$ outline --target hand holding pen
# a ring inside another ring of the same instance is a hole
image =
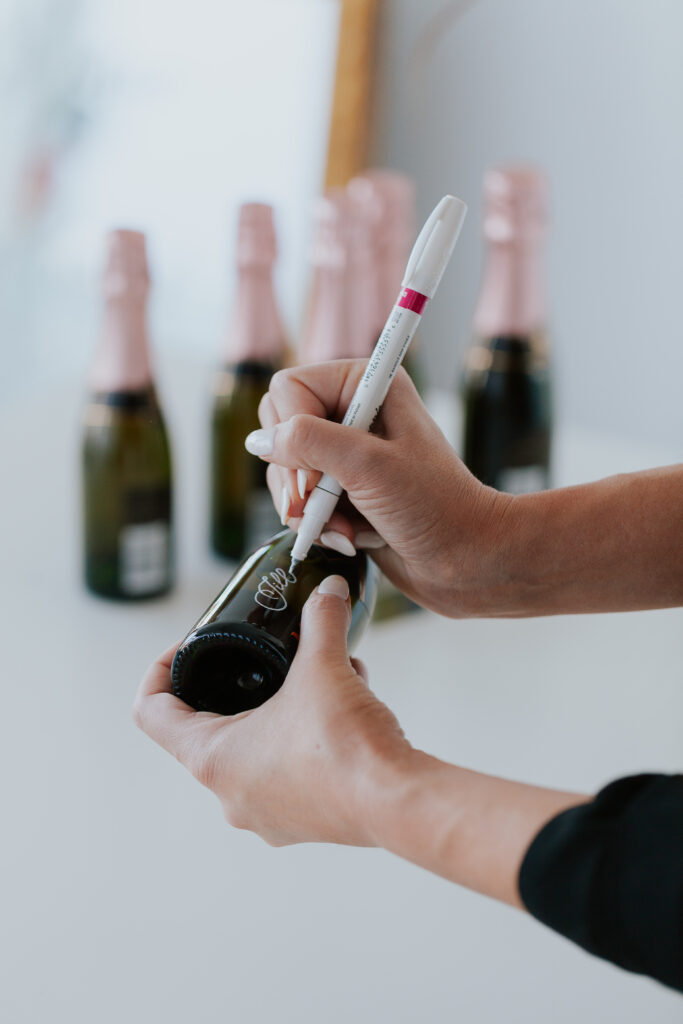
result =
[[[426,303],[435,293],[455,246],[466,212],[465,203],[452,196],[445,196],[427,220],[411,252],[398,300],[393,308],[347,409],[341,425],[368,432],[373,423],[418,326]],[[342,483],[329,473],[324,473],[308,499],[292,554],[293,567],[304,559],[311,545],[317,539],[332,516],[343,490]],[[255,431],[246,440],[245,445],[252,454],[267,456],[269,440],[265,431]]]

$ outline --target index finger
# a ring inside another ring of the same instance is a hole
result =
[[[363,359],[346,359],[281,370],[273,375],[268,391],[259,408],[259,417],[263,426],[271,426],[273,410],[280,423],[299,413],[305,413],[328,419],[342,420],[367,364]]]
[[[178,645],[176,644],[158,657],[144,675],[139,686],[133,707],[133,718],[138,727],[152,739],[178,759],[183,761],[189,733],[194,733],[199,724],[204,725],[207,719],[214,719],[220,717],[197,712],[178,698],[173,695],[171,687],[171,665]]]

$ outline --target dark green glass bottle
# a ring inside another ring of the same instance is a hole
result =
[[[266,466],[261,460],[247,453],[243,446],[246,435],[259,427],[258,406],[269,386],[271,375],[281,366],[285,343],[273,288],[272,271],[276,253],[272,209],[264,204],[248,203],[240,208],[237,254],[238,273],[237,292],[225,347],[224,364],[214,377],[211,423],[210,510],[210,537],[213,550],[222,557],[237,560],[273,534],[279,523],[266,483]]]
[[[542,337],[500,336],[480,341],[468,354],[464,383],[464,436],[463,459],[470,470],[485,484],[510,493],[526,493],[546,489],[551,486],[550,473],[552,413],[550,377],[547,355]]]
[[[247,557],[221,592],[192,628],[178,648],[172,666],[172,685],[174,694],[196,709],[231,715],[261,705],[281,687],[298,647],[302,609],[313,590],[325,577],[333,574],[342,575],[349,584],[352,614],[348,637],[349,649],[353,650],[372,615],[376,591],[375,569],[369,558],[361,552],[350,558],[316,545],[312,547],[305,561],[290,570],[291,552],[295,535],[286,529]]]
[[[545,226],[545,178],[533,167],[506,167],[490,170],[484,179],[484,234],[489,245],[475,320],[476,341],[466,355],[462,394],[464,409],[463,459],[470,470],[486,485],[511,493],[526,493],[551,487],[552,400],[548,349],[545,331],[546,318],[541,249]]]
[[[168,592],[173,582],[172,508],[172,477],[170,448],[161,410],[152,381],[145,315],[148,282],[144,235],[131,231],[113,231],[108,237],[108,263],[105,278],[106,305],[103,334],[93,367],[91,383],[92,396],[85,410],[82,445],[83,529],[85,582],[90,590],[103,596],[121,599],[142,599]]]

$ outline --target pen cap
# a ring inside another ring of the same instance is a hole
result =
[[[467,211],[467,206],[463,201],[448,194],[437,205],[423,227],[413,247],[401,286],[416,291],[430,298],[434,295],[452,254]]]

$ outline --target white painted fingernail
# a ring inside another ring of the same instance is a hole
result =
[[[247,435],[244,444],[247,451],[251,454],[258,456],[268,455],[272,453],[274,441],[274,428],[256,430]]]
[[[380,535],[374,530],[361,530],[356,533],[355,538],[355,546],[360,549],[371,550],[380,548],[386,546],[386,543]]]
[[[335,531],[328,531],[321,534],[320,540],[323,545],[344,555],[351,556],[356,555],[356,550],[352,542],[342,533]]]
[[[306,496],[307,486],[307,475],[306,471],[302,469],[297,469],[297,485],[299,494],[301,499],[304,500]]]
[[[336,575],[331,575],[323,580],[319,585],[318,590],[319,594],[334,596],[346,601],[349,596],[349,587],[347,582],[342,576]]]
[[[290,496],[287,487],[283,485],[280,510],[280,517],[282,525],[286,527],[288,520],[288,515],[290,503]]]

